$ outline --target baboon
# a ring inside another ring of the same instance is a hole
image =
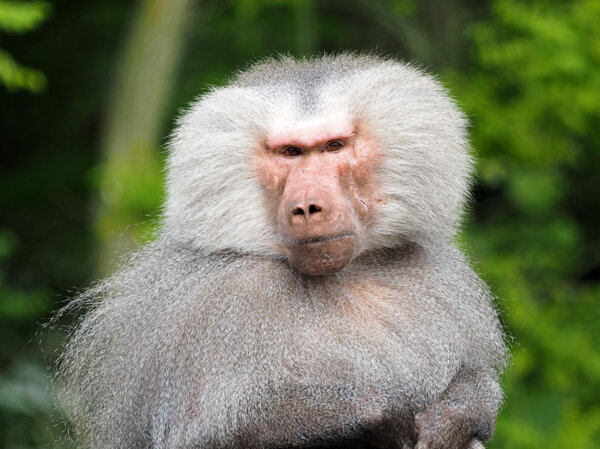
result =
[[[234,76],[225,87],[215,88],[195,101],[179,120],[169,145],[167,192],[161,227],[155,239],[133,255],[116,274],[80,295],[67,307],[87,309],[68,340],[60,366],[64,405],[81,446],[92,448],[232,448],[372,448],[461,449],[478,446],[492,436],[502,393],[498,382],[506,360],[504,337],[490,293],[456,245],[456,234],[469,190],[472,165],[464,117],[437,81],[416,67],[379,56],[346,54],[298,60],[283,56],[260,62]]]

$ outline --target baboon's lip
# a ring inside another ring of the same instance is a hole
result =
[[[347,232],[328,236],[320,236],[312,237],[304,239],[298,239],[289,241],[288,243],[290,247],[299,246],[319,244],[334,241],[355,237],[352,233]]]

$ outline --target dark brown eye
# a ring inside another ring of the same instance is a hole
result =
[[[293,146],[287,146],[282,150],[282,154],[287,157],[292,157],[297,156],[302,154],[302,150],[300,148]]]
[[[325,150],[329,152],[334,152],[338,151],[342,149],[344,145],[343,142],[336,140],[337,141],[332,141],[327,143],[326,148]]]

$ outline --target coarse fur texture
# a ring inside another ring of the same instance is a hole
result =
[[[198,99],[180,119],[171,143],[164,224],[158,238],[135,254],[119,272],[82,294],[68,307],[88,309],[68,342],[61,363],[62,398],[81,445],[90,448],[359,448],[474,449],[491,437],[502,395],[498,380],[507,360],[503,335],[489,291],[452,242],[468,191],[471,166],[463,116],[436,81],[416,68],[392,60],[347,54],[299,61],[286,57],[265,61],[237,75],[231,83]],[[315,122],[340,114],[374,139],[381,155],[374,177],[386,200],[368,226],[353,260],[336,275],[310,276],[293,269],[277,247],[281,244],[251,161],[271,134],[289,123]]]
[[[395,61],[366,56],[342,55],[299,61],[289,58],[266,61],[237,76],[230,85],[212,91],[195,102],[182,117],[172,139],[168,170],[168,195],[165,210],[165,231],[189,242],[191,246],[210,251],[228,249],[277,256],[278,237],[270,219],[260,205],[263,201],[260,185],[255,172],[249,169],[248,163],[256,149],[256,143],[264,141],[271,132],[289,123],[316,122],[330,116],[346,116],[376,139],[383,155],[376,177],[380,187],[387,196],[387,201],[373,225],[361,251],[385,247],[395,247],[406,241],[447,240],[455,233],[468,192],[472,162],[468,149],[465,118],[445,93],[441,85],[418,69]]]

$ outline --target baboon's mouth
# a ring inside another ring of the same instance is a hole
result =
[[[352,233],[347,232],[328,236],[322,236],[312,237],[304,239],[290,239],[287,243],[286,241],[288,247],[300,246],[307,245],[317,244],[334,241],[355,237]]]

